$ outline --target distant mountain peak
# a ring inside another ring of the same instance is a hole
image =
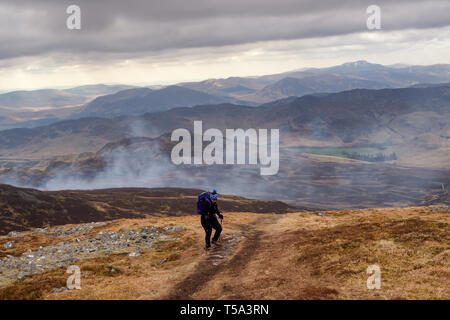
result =
[[[359,67],[364,66],[375,65],[377,64],[370,63],[364,60],[357,60],[359,61],[350,62],[342,64],[342,66]]]

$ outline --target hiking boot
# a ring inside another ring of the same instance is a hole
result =
[[[217,245],[215,246],[220,246],[221,245],[219,241],[220,240],[212,240],[212,244]]]

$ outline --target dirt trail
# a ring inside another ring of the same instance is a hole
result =
[[[214,279],[215,275],[225,270],[228,272],[234,273],[238,276],[240,270],[244,269],[247,264],[251,261],[252,257],[256,252],[261,243],[264,232],[261,227],[275,222],[279,218],[276,216],[263,216],[255,220],[253,224],[240,226],[241,231],[222,236],[220,246],[213,246],[211,250],[205,253],[205,258],[196,267],[196,271],[192,273],[179,283],[175,285],[171,292],[163,299],[181,299],[179,300],[193,299],[193,295]]]

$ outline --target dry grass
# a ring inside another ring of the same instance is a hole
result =
[[[292,214],[274,217],[274,222],[257,226],[255,230],[263,233],[256,243],[243,243],[237,255],[252,255],[248,263],[237,269],[228,266],[193,296],[199,299],[395,299],[450,299],[449,273],[450,269],[450,241],[449,212],[433,212],[426,208],[410,208],[408,209],[376,209],[329,212],[325,218],[312,213]],[[380,265],[382,285],[381,290],[368,290],[366,286],[367,277],[366,270],[370,264]]]
[[[167,294],[171,287],[188,274],[193,271],[195,265],[203,256],[203,243],[204,235],[198,216],[184,216],[182,217],[168,217],[141,219],[123,219],[112,222],[107,225],[96,228],[96,232],[105,231],[112,231],[116,232],[128,229],[139,229],[146,226],[155,225],[162,227],[183,224],[186,228],[180,235],[180,241],[163,241],[157,244],[155,250],[144,252],[140,257],[129,257],[123,254],[110,256],[106,258],[87,260],[77,264],[81,270],[81,280],[82,290],[73,290],[56,294],[52,293],[53,289],[63,286],[69,274],[65,274],[65,269],[60,269],[28,278],[9,287],[0,289],[0,298],[5,299],[147,299],[158,299]],[[227,230],[224,234],[237,230],[240,223],[245,223],[254,219],[256,214],[244,213],[232,213],[225,215]],[[34,238],[24,237],[15,239],[24,248],[27,244],[35,246]],[[44,243],[46,235],[42,235],[41,244]],[[119,271],[111,272],[111,267]],[[62,274],[63,284],[59,281]],[[168,259],[165,263],[161,263],[164,259]],[[47,236],[49,242],[52,238]],[[37,293],[32,295],[33,290]]]
[[[67,276],[62,269],[58,269],[44,274],[34,276],[33,278],[27,279],[21,282],[18,282],[13,285],[9,287],[4,288],[0,288],[0,300],[34,300],[43,299],[45,295],[49,292],[53,291],[53,289],[62,287],[66,285]]]
[[[64,285],[68,275],[62,269],[35,276],[6,288],[0,289],[0,299],[159,299],[171,297],[171,293],[187,285],[191,285],[188,298],[201,299],[450,299],[450,246],[450,213],[419,207],[403,209],[371,209],[328,212],[324,218],[314,213],[298,213],[279,215],[264,215],[249,213],[225,213],[223,237],[240,235],[244,236],[226,259],[219,265],[206,265],[212,255],[205,255],[202,249],[204,235],[198,216],[167,217],[143,219],[121,219],[101,228],[97,231],[118,231],[126,229],[135,229],[154,224],[161,226],[184,224],[185,229],[180,235],[180,241],[164,241],[157,245],[156,250],[148,251],[137,257],[129,257],[123,254],[100,259],[87,260],[79,264],[82,272],[82,289],[53,294],[53,289]],[[381,267],[381,290],[368,290],[366,286],[366,267],[375,263]],[[184,280],[198,272],[198,266],[206,266],[210,276],[199,278],[200,283]],[[227,249],[219,249],[218,254],[224,254]]]

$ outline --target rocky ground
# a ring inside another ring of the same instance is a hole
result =
[[[10,284],[17,280],[22,280],[31,275],[37,274],[60,267],[64,267],[88,259],[104,257],[114,254],[127,253],[131,256],[139,256],[142,251],[151,250],[155,243],[164,240],[177,240],[176,233],[183,230],[183,225],[171,227],[146,226],[138,230],[124,230],[120,232],[94,232],[98,228],[107,225],[108,221],[82,224],[71,227],[37,228],[29,232],[9,232],[8,237],[16,238],[28,234],[45,234],[56,238],[67,237],[77,237],[71,240],[58,242],[54,245],[41,246],[36,250],[29,249],[18,256],[8,255],[0,260],[0,287]],[[10,239],[3,246],[4,251],[14,249],[15,241]]]

